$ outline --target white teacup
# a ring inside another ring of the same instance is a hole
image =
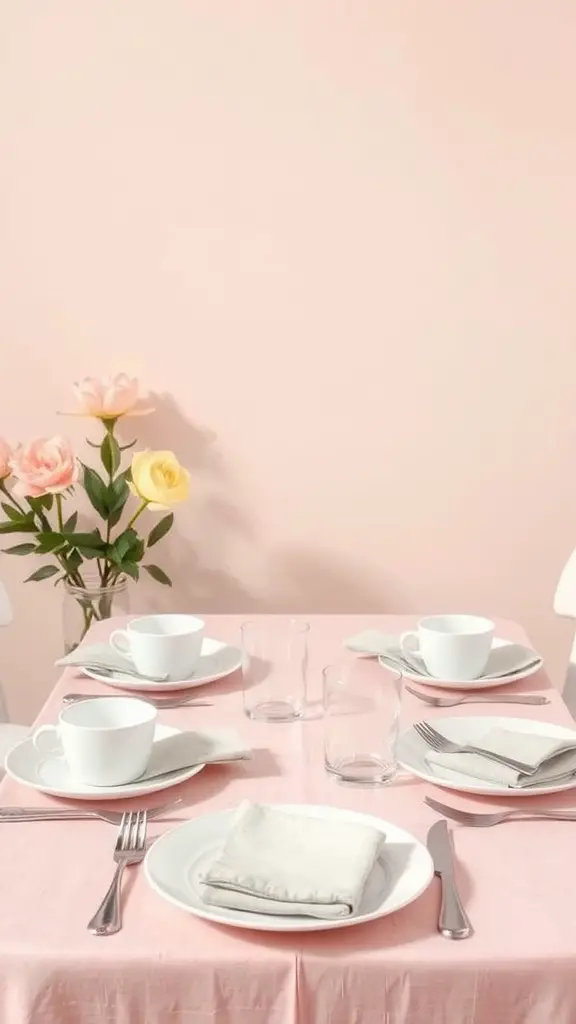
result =
[[[110,643],[113,648],[133,663],[138,673],[144,676],[166,677],[172,681],[185,680],[191,675],[200,657],[204,632],[204,622],[195,616],[182,614],[159,614],[141,617],[130,621],[126,629],[114,631],[110,637]]]
[[[65,707],[60,713],[57,725],[41,725],[32,736],[33,743],[41,753],[55,757],[63,756],[73,779],[81,784],[98,787],[117,786],[132,782],[144,773],[151,755],[157,712],[151,704],[136,698],[103,697],[79,702]]]
[[[427,670],[433,677],[447,681],[470,680],[478,678],[486,667],[490,653],[494,631],[494,623],[486,618],[470,615],[441,615],[424,618],[418,624],[417,631],[404,632],[400,638],[401,649],[408,655],[418,655],[424,663]]]

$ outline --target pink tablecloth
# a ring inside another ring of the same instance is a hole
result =
[[[148,889],[141,870],[132,871],[125,887],[124,931],[111,938],[95,938],[85,926],[110,881],[115,830],[101,822],[0,825],[0,1024],[309,1024],[576,1024],[576,825],[550,821],[507,824],[490,830],[454,829],[461,890],[476,931],[472,939],[458,943],[445,940],[436,931],[439,889],[437,880],[415,904],[381,921],[342,931],[293,936],[233,931],[197,919],[167,904]],[[422,803],[427,792],[470,806],[493,806],[486,800],[458,796],[406,777],[381,790],[353,791],[326,777],[322,764],[322,724],[318,719],[283,727],[251,722],[243,717],[240,678],[235,675],[202,691],[215,697],[215,707],[164,713],[166,721],[188,726],[235,724],[256,752],[252,763],[210,768],[180,788],[188,803],[179,818],[236,805],[241,798],[334,804],[380,815],[410,830],[423,841],[436,815]],[[320,666],[339,657],[342,640],[362,628],[375,626],[390,632],[412,625],[405,618],[311,617],[311,689],[318,695]],[[503,706],[499,713],[570,723],[570,716],[556,693],[551,691],[552,704],[543,708]],[[57,685],[40,717],[45,722],[56,719],[62,694],[68,689],[92,691],[95,685],[68,671]],[[0,788],[0,805],[54,803],[6,778]],[[237,642],[239,621],[236,617],[214,617],[209,620],[209,634]],[[542,672],[518,689],[549,691],[549,682]],[[422,705],[408,697],[403,717],[422,716]],[[576,794],[538,801],[576,807]],[[514,639],[524,638],[520,628],[504,623],[500,631]],[[157,822],[150,830],[154,834],[168,827]]]

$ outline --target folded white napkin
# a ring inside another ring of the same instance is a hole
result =
[[[201,731],[184,731],[154,741],[151,755],[146,771],[137,781],[143,781],[199,764],[224,762],[250,758],[253,752],[246,747],[238,733],[233,728]]]
[[[381,832],[368,826],[295,814],[245,801],[238,808],[226,839],[223,850],[201,880],[204,884],[203,901],[210,905],[273,915],[302,915],[325,919],[348,917],[358,909],[366,882],[377,858],[379,848],[385,837]]]
[[[576,771],[576,740],[568,741],[540,734],[521,733],[497,727],[492,729],[475,741],[474,745],[522,762],[534,768],[533,774],[525,774],[474,753],[462,753],[448,754],[429,751],[425,758],[428,764],[434,767],[435,772],[441,774],[443,770],[454,771],[483,780],[514,788],[525,788],[555,781]]]
[[[128,669],[134,672],[134,664],[112,648],[110,644],[106,642],[97,644],[81,645],[55,662],[55,665],[60,667],[89,665],[94,664],[101,665],[112,670],[119,671]]]

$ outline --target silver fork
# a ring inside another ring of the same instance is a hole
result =
[[[502,694],[490,696],[483,695],[456,697],[458,698],[442,697],[425,694],[405,684],[405,689],[414,696],[433,707],[449,707],[472,703],[503,703],[535,705],[540,706],[550,703],[549,699],[541,695],[524,695]]]
[[[123,815],[114,852],[114,860],[117,865],[113,880],[98,910],[87,926],[91,933],[98,936],[115,934],[122,928],[121,903],[121,882],[125,866],[139,863],[144,859],[146,851],[147,821],[147,811],[127,812]]]
[[[69,667],[77,669],[86,669],[97,673],[108,678],[114,678],[119,675],[129,676],[133,678],[149,682],[165,683],[168,679],[168,675],[143,675],[134,668],[127,665],[116,669],[104,664],[93,661],[75,664]]]
[[[134,694],[137,699],[145,701],[160,710],[177,708],[187,706],[213,706],[213,702],[195,699],[189,695],[178,697],[165,697],[155,698],[139,692]],[[64,704],[70,704],[85,700],[107,698],[105,699],[115,698],[126,699],[127,694],[100,694],[68,693],[63,696],[62,700]]]
[[[465,811],[451,807],[426,796],[425,801],[431,808],[446,817],[452,819],[461,824],[476,827],[490,827],[506,821],[515,819],[546,818],[557,820],[576,821],[576,810],[551,809],[547,810],[533,810],[521,808],[516,808],[501,812],[481,813]]]
[[[102,820],[111,824],[120,826],[125,813],[105,810],[82,810],[78,808],[46,808],[13,806],[15,807],[0,807],[0,823],[75,820]],[[149,820],[155,819],[182,803],[182,798],[148,809],[146,813]]]
[[[527,775],[532,775],[536,771],[536,767],[476,746],[472,744],[459,744],[449,740],[441,734],[427,722],[414,723],[414,729],[421,738],[436,752],[452,754],[459,753],[473,753],[487,758],[521,773]]]

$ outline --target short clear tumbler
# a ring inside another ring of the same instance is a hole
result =
[[[289,619],[279,616],[269,616],[259,620],[250,621],[242,625],[241,634],[243,665],[243,693],[245,713],[251,718],[271,722],[289,722],[300,718],[305,711],[308,657],[308,642],[309,624],[299,619]]]
[[[343,782],[367,785],[381,785],[390,781],[397,772],[396,749],[400,712],[402,674],[394,669],[383,667],[376,660],[359,658],[352,661],[325,667],[323,674],[324,729],[324,753],[326,770]]]

